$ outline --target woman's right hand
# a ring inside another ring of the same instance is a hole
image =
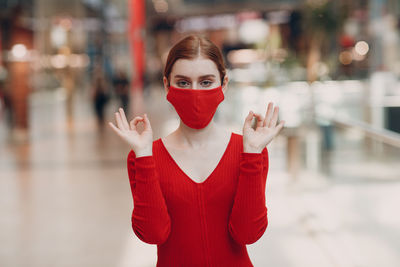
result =
[[[139,116],[136,117],[128,123],[128,122],[123,109],[119,107],[119,112],[115,112],[115,117],[117,125],[116,127],[112,122],[109,122],[110,127],[126,142],[129,144],[135,153],[136,157],[144,156],[148,156],[152,155],[152,150],[153,136],[152,129],[146,113],[143,117]],[[144,124],[144,130],[140,135],[137,130],[136,126],[141,120]]]

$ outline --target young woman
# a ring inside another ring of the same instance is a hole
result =
[[[163,79],[168,101],[173,105],[180,118],[180,126],[168,136],[153,141],[152,129],[147,114],[135,117],[129,124],[122,108],[115,115],[116,125],[109,123],[112,128],[132,149],[128,156],[127,165],[134,206],[132,216],[132,228],[139,239],[150,244],[157,244],[157,266],[164,267],[189,266],[242,267],[253,266],[247,252],[246,245],[256,242],[264,233],[268,224],[265,190],[268,170],[268,152],[266,147],[284,126],[284,120],[277,125],[278,115],[278,108],[269,103],[265,117],[250,111],[244,121],[243,135],[229,132],[215,123],[212,119],[219,104],[224,98],[228,82],[221,52],[212,42],[202,36],[190,35],[180,41],[170,50],[166,64]],[[139,133],[136,127],[140,121],[144,124],[143,132]],[[250,125],[254,116],[257,122],[255,129]]]

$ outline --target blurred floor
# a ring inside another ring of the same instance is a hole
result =
[[[102,134],[97,129],[91,106],[85,95],[76,95],[73,120],[67,120],[64,106],[65,98],[60,91],[52,93],[35,93],[31,99],[31,127],[29,144],[11,145],[7,137],[7,130],[3,120],[0,125],[0,227],[0,267],[93,266],[128,266],[137,267],[156,266],[156,246],[141,243],[131,230],[130,219],[132,208],[132,201],[126,169],[126,159],[129,149],[107,126]],[[384,147],[379,154],[373,155],[355,135],[344,132],[336,136],[337,149],[323,157],[329,159],[329,172],[302,170],[296,180],[288,176],[286,164],[286,139],[281,135],[269,145],[270,165],[267,187],[267,203],[269,214],[269,226],[262,238],[254,244],[248,246],[250,256],[256,266],[292,267],[369,266],[400,266],[400,217],[397,206],[400,202],[399,151]],[[177,117],[161,89],[157,88],[144,92],[146,109],[154,131],[154,140],[166,135],[178,125]],[[241,133],[242,121],[253,103],[245,103],[238,89],[231,88],[216,115],[216,119],[234,132]],[[113,101],[107,109],[109,120],[118,105]],[[266,105],[268,99],[258,99]],[[265,109],[253,110],[264,113]]]

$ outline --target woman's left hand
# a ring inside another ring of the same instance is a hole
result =
[[[268,105],[265,118],[259,114],[253,113],[251,110],[245,120],[243,130],[243,152],[250,153],[261,153],[264,148],[270,143],[275,136],[277,136],[280,131],[284,125],[284,121],[281,121],[277,126],[279,108],[277,105],[273,110],[273,104],[271,101]],[[256,117],[257,122],[255,131],[251,126],[253,116]]]

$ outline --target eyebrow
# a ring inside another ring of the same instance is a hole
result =
[[[203,75],[199,77],[201,79],[211,77],[215,78],[216,76],[212,74],[206,74],[208,75]],[[182,78],[191,80],[189,79],[191,78],[183,75],[178,75],[180,74],[176,75],[175,74],[174,78]]]

